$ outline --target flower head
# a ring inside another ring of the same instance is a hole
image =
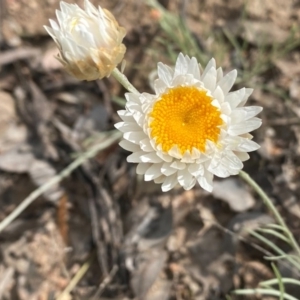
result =
[[[237,174],[243,167],[243,162],[249,158],[247,152],[257,150],[260,146],[252,141],[252,137],[249,132],[261,126],[261,120],[255,117],[263,108],[256,106],[243,107],[253,89],[243,88],[233,92],[229,92],[236,79],[237,74],[236,69],[223,76],[222,68],[216,69],[215,59],[211,59],[202,74],[197,59],[179,54],[174,70],[159,62],[158,67],[158,78],[154,83],[155,95],[144,93],[139,95],[131,93],[126,94],[127,102],[125,109],[117,112],[123,121],[115,125],[124,134],[120,146],[133,153],[126,159],[130,162],[138,163],[137,173],[143,175],[146,181],[153,180],[157,183],[162,184],[162,191],[168,191],[178,184],[187,190],[192,188],[197,181],[206,191],[212,191],[212,184],[213,176],[226,177]]]
[[[45,28],[57,44],[61,55],[58,58],[65,67],[69,73],[78,79],[83,80],[93,80],[109,76],[118,63],[122,61],[126,49],[122,42],[126,32],[124,28],[119,26],[113,15],[108,11],[99,6],[97,10],[88,0],[84,1],[84,10],[79,7],[75,4],[69,4],[62,1],[60,4],[60,10],[56,10],[58,25],[54,20],[49,20],[52,28],[45,26]]]

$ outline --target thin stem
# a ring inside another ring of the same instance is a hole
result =
[[[284,283],[298,285],[300,286],[300,281],[292,278],[283,278],[280,280]],[[279,283],[277,282],[279,282],[277,278],[273,279],[271,279],[260,283],[261,286],[266,285],[274,285]]]
[[[276,296],[280,297],[281,293],[280,291],[267,289],[246,289],[244,290],[236,290],[232,292],[233,294],[240,295],[258,295],[256,294],[265,295]],[[283,295],[284,299],[289,300],[298,300],[298,299],[288,294],[284,293]]]
[[[126,76],[122,73],[116,68],[112,71],[112,73],[113,77],[126,89],[130,92],[135,94],[139,94],[138,90],[130,83]]]
[[[300,248],[293,235],[286,224],[271,200],[267,195],[255,181],[245,172],[241,170],[239,173],[240,177],[248,183],[257,193],[262,199],[267,207],[269,208],[272,213],[275,217],[278,223],[284,228],[285,228],[285,232],[291,243],[294,249],[298,254],[300,257]]]
[[[88,150],[75,160],[67,167],[63,171],[41,186],[35,190],[16,207],[0,224],[0,232],[21,214],[29,205],[46,191],[66,177],[73,171],[88,159],[89,159],[96,155],[100,151],[108,147],[120,138],[122,134],[118,131],[113,131],[108,138],[98,144],[95,145]]]
[[[284,296],[285,291],[285,287],[282,281],[282,278],[280,272],[274,263],[271,263],[272,268],[274,273],[275,273],[276,277],[277,277],[278,283],[280,294],[280,300],[284,300],[283,296]],[[270,288],[272,288],[271,286]]]

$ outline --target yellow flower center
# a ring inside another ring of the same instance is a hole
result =
[[[168,152],[176,144],[182,155],[188,150],[192,152],[193,147],[204,153],[205,151],[206,139],[216,143],[220,133],[220,127],[223,123],[220,110],[211,104],[213,99],[207,95],[205,90],[194,87],[179,86],[171,89],[161,96],[161,98],[154,104],[153,109],[149,115],[153,119],[150,124],[151,132],[151,137],[155,139],[157,145],[161,144],[163,151]]]

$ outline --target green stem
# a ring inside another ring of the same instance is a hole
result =
[[[244,290],[236,290],[232,292],[233,294],[240,295],[258,295],[256,294],[265,295],[276,296],[280,297],[281,293],[280,291],[267,289],[246,289]],[[284,295],[283,293],[283,298],[287,300],[297,300],[297,298],[285,293]]]
[[[285,230],[285,232],[292,245],[294,249],[298,254],[300,257],[300,248],[293,235],[286,224],[271,200],[267,195],[255,181],[245,172],[241,170],[239,173],[240,177],[248,183],[257,193],[262,199],[267,207],[268,207],[274,216],[277,221]]]
[[[300,281],[293,278],[281,278],[281,281],[284,283],[298,285],[300,286]],[[274,279],[267,280],[265,281],[260,283],[261,286],[268,285],[274,285],[278,284],[279,280],[276,278]]]
[[[138,90],[130,83],[126,76],[122,73],[116,68],[112,71],[112,73],[113,77],[126,89],[130,92],[135,94],[139,94]]]

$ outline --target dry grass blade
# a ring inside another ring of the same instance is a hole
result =
[[[64,290],[56,299],[56,300],[60,300],[69,299],[66,297],[68,297],[70,293],[76,286],[86,273],[95,259],[95,255],[91,255],[91,256],[81,267],[76,274],[72,279]]]
[[[18,60],[27,59],[27,58],[36,57],[40,55],[40,49],[34,48],[16,48],[18,49],[11,50],[4,52],[1,53],[0,58],[0,66],[3,65],[9,64]]]
[[[67,167],[64,170],[40,187],[32,192],[28,197],[24,199],[22,203],[10,214],[0,223],[0,232],[21,214],[29,205],[51,187],[59,182],[64,178],[70,175],[71,172],[73,171],[88,159],[89,159],[96,155],[100,151],[105,149],[118,140],[121,136],[120,132],[114,131],[108,134],[106,139],[103,142],[93,146],[89,150],[82,154]]]

